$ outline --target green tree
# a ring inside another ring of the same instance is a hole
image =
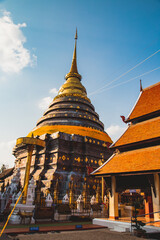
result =
[[[0,173],[2,173],[6,168],[5,164],[2,164],[1,168],[0,169]]]

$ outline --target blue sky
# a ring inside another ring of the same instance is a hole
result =
[[[78,47],[77,52],[79,73],[82,75],[82,83],[86,88],[89,96],[106,129],[113,140],[117,139],[127,126],[121,120],[120,115],[127,116],[134,104],[139,94],[139,77],[131,81],[128,80],[159,67],[160,57],[160,52],[159,52],[121,78],[114,82],[111,82],[160,49],[160,0],[89,0],[85,1],[71,0],[66,1],[62,0],[57,1],[53,0],[41,1],[43,0],[5,0],[0,2],[0,110],[1,114],[0,129],[0,165],[4,163],[10,166],[14,166],[14,158],[11,153],[15,141],[18,137],[25,136],[35,127],[37,121],[42,115],[47,105],[54,97],[57,91],[64,82],[64,77],[69,71],[73,53],[75,29],[78,28]],[[144,88],[155,83],[159,82],[160,69],[141,77]],[[111,84],[99,92],[97,90],[107,84]],[[128,81],[124,84],[121,83]]]

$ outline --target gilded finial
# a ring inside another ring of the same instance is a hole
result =
[[[77,66],[77,62],[76,49],[77,41],[78,37],[77,33],[77,29],[76,27],[75,40],[75,45],[73,54],[72,63],[70,71],[66,76],[66,80],[70,77],[76,77],[80,80],[81,80],[81,76],[78,72]]]
[[[77,27],[76,29],[75,40],[75,44],[73,56],[72,63],[70,71],[70,73],[78,73],[77,66],[77,61],[76,57],[77,59],[76,55],[76,51],[77,37]]]
[[[75,38],[76,41],[78,38],[77,31],[77,27],[76,29]]]
[[[142,93],[143,89],[142,84],[142,80],[140,78],[140,90]]]

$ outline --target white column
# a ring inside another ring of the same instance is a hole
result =
[[[153,188],[151,188],[152,193],[153,207],[153,212],[155,212],[160,211],[160,183],[159,174],[158,173],[154,174],[154,182],[156,197],[153,190]],[[160,213],[155,213],[154,216],[154,221],[160,220]]]
[[[118,219],[118,193],[116,193],[116,178],[117,177],[113,176],[111,178],[111,188],[112,192],[109,195],[109,218],[114,220],[117,219]]]

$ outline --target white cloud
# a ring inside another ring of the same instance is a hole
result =
[[[126,129],[127,128],[127,124],[126,127],[122,127],[118,125],[112,125],[106,129],[106,131],[109,135],[113,141],[114,143],[117,139],[118,141],[118,139]]]
[[[28,66],[32,66],[36,60],[36,56],[31,56],[30,51],[23,46],[26,41],[26,39],[21,30],[21,28],[22,28],[26,27],[26,23],[19,24],[15,24],[12,19],[10,15],[10,12],[3,11],[3,15],[0,18],[0,68],[3,72],[8,73],[19,73],[23,68]]]
[[[59,91],[55,88],[51,88],[53,89],[50,89],[49,93],[52,93],[50,94],[56,95],[58,92]]]
[[[52,102],[53,99],[50,97],[46,97],[42,99],[41,99],[38,105],[39,109],[44,110],[46,110],[51,102]]]
[[[15,146],[16,142],[16,140],[12,140],[14,141],[3,142],[5,141],[1,142],[0,143],[0,156],[1,154],[0,161],[0,167],[3,164],[10,166],[8,167],[13,167],[14,165],[14,161],[15,157],[12,154],[13,147]]]
[[[46,110],[51,102],[52,102],[53,98],[53,96],[57,95],[58,91],[56,88],[52,88],[54,89],[50,89],[49,92],[51,95],[52,93],[52,97],[48,96],[49,97],[45,97],[41,99],[38,105],[39,109],[44,110]]]

